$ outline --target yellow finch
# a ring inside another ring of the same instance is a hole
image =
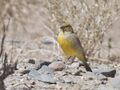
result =
[[[84,66],[86,70],[92,72],[92,71],[88,64],[87,63],[87,57],[86,59],[85,54],[82,46],[81,45],[80,41],[77,36],[73,31],[73,30],[72,26],[68,24],[69,25],[65,25],[59,28],[61,28],[61,29],[59,34],[57,38],[59,44],[63,50],[65,54],[69,57],[76,57],[83,62]]]

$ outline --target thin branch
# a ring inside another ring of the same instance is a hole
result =
[[[0,58],[2,56],[4,48],[4,44],[6,36],[6,31],[8,31],[9,23],[10,23],[10,19],[9,17],[8,22],[6,26],[4,21],[3,26],[3,36],[1,41],[1,45],[0,48],[1,46],[0,54]]]
[[[1,58],[3,51],[4,47],[4,43],[6,35],[5,29],[5,25],[3,25],[3,36],[1,41],[1,45],[0,56]]]

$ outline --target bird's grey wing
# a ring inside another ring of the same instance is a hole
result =
[[[66,38],[66,40],[67,38],[70,43],[71,43],[71,47],[75,49],[77,51],[81,53],[85,54],[83,48],[79,39],[76,35],[77,34],[69,34]]]

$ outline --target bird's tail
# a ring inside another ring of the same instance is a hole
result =
[[[86,70],[92,72],[92,70],[88,64],[87,63],[87,59],[84,55],[80,55],[82,56],[78,57],[83,63]]]
[[[88,63],[83,61],[84,66],[86,70],[92,72],[92,70],[88,64],[86,64]]]

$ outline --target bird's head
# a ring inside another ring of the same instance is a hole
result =
[[[69,32],[73,33],[73,29],[71,25],[70,24],[64,25],[59,28],[64,32]]]

